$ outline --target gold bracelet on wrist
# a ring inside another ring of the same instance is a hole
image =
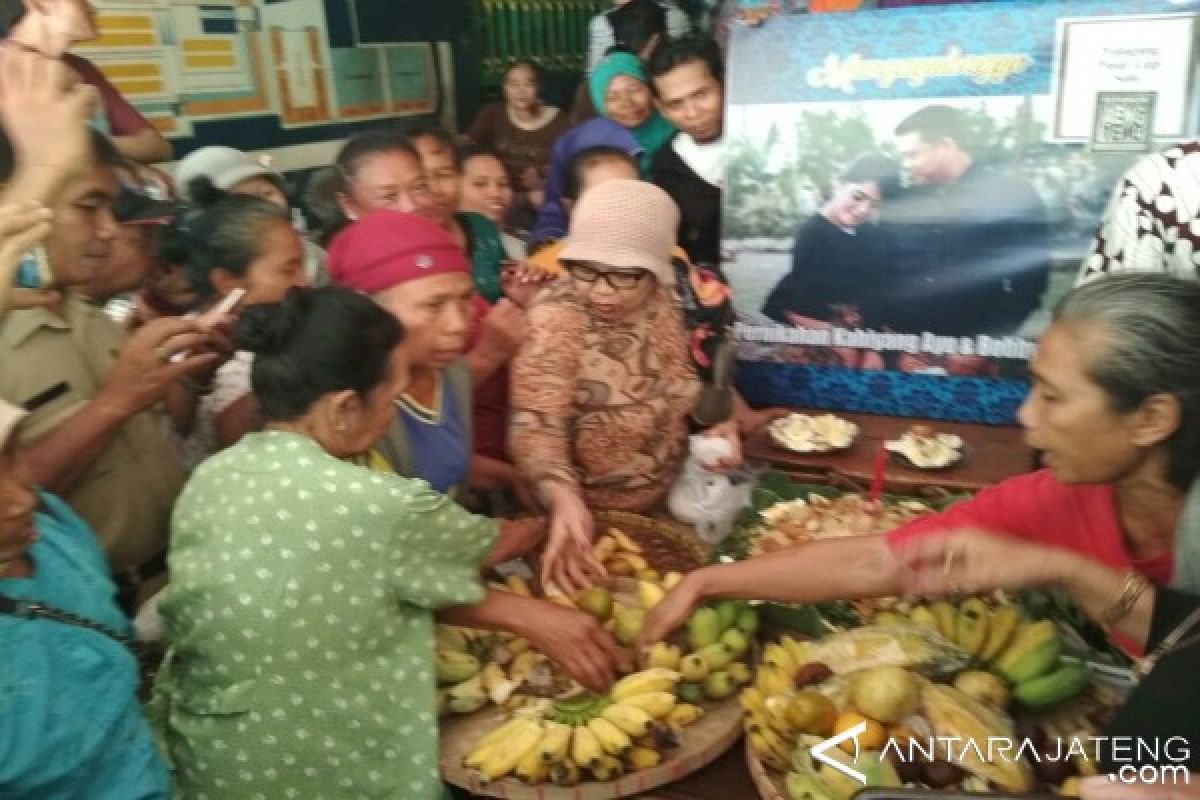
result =
[[[1130,614],[1134,606],[1143,593],[1149,589],[1150,585],[1144,576],[1134,570],[1129,570],[1126,574],[1121,593],[1116,601],[1102,614],[1101,621],[1104,626],[1110,628]]]

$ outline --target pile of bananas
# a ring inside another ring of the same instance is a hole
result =
[[[542,685],[549,691],[553,688],[553,669],[547,658],[531,648],[527,640],[509,634],[480,631],[453,626],[438,625],[435,630],[435,660],[438,689],[437,695],[439,716],[474,713],[490,703],[503,707],[517,707],[527,700],[527,692]]]
[[[610,576],[636,578],[654,583],[660,582],[659,572],[646,560],[644,547],[619,528],[610,527],[607,533],[599,537],[593,547],[593,555],[605,568]]]
[[[676,695],[680,674],[668,669],[650,668],[618,680],[606,697],[584,693],[542,705],[525,707],[476,742],[463,761],[465,766],[477,772],[483,781],[490,782],[512,775],[528,784],[553,783],[560,786],[572,786],[586,779],[603,782],[615,780],[627,772],[658,766],[666,749],[679,746],[679,731],[697,721],[704,712],[697,706],[679,701]]]
[[[955,604],[945,601],[913,606],[905,613],[902,606],[876,614],[873,622],[878,625],[917,624],[936,630],[945,638],[957,644],[975,663],[1007,681],[1011,688],[1011,695],[1002,689],[987,691],[981,699],[1003,707],[1010,696],[1022,707],[1035,710],[1052,706],[1079,695],[1089,682],[1091,673],[1085,664],[1060,660],[1061,640],[1055,624],[1051,620],[1031,621],[1023,620],[1017,607],[1005,602],[990,604],[981,597],[968,597]],[[987,683],[979,679],[969,681],[968,686]]]

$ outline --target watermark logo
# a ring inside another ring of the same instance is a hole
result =
[[[1088,764],[1094,769],[1105,753],[1113,771],[1106,775],[1110,781],[1129,785],[1146,784],[1190,785],[1190,771],[1187,766],[1192,754],[1187,740],[1182,737],[1148,740],[1131,737],[1081,736],[1058,739],[1039,747],[1028,738],[988,737],[983,743],[967,737],[934,736],[923,739],[911,738],[904,741],[889,738],[880,755],[897,763],[908,764],[938,760],[961,765],[972,763],[1022,763],[1026,765],[1068,762]],[[857,766],[860,756],[859,736],[866,731],[867,722],[860,723],[810,747],[809,752],[813,760],[829,767],[864,785],[868,783],[866,775],[828,753],[850,740],[853,744],[853,753],[850,763]]]
[[[840,772],[864,785],[867,783],[865,774],[851,768],[839,760],[827,755],[828,750],[838,747],[847,740],[852,740],[854,745],[853,762],[857,763],[859,756],[859,747],[858,736],[866,731],[867,723],[863,721],[848,729],[811,747],[809,752],[814,760]]]

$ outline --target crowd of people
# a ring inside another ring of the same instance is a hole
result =
[[[616,47],[598,59],[587,80],[596,117],[573,126],[539,99],[537,67],[515,62],[504,79],[504,97],[460,137],[431,124],[379,128],[350,138],[308,198],[323,227],[311,240],[295,229],[287,179],[247,154],[227,147],[202,147],[179,162],[171,201],[144,191],[167,180],[141,164],[164,156],[145,128],[89,124],[101,109],[119,118],[119,108],[64,51],[96,33],[87,2],[18,3],[0,59],[0,629],[0,796],[18,798],[439,797],[432,633],[435,622],[515,632],[596,692],[630,669],[629,656],[589,614],[487,586],[484,571],[526,556],[545,583],[573,593],[604,575],[591,550],[594,510],[654,513],[682,469],[690,433],[723,440],[722,472],[741,464],[741,438],[779,413],[749,408],[731,387],[731,297],[718,268],[724,66],[718,45],[703,37],[669,38],[666,11],[649,0],[630,0],[611,21]],[[1179,276],[1105,276],[1069,295],[1040,344],[1021,420],[1049,468],[1002,484],[947,512],[886,535],[832,541],[690,574],[647,619],[645,642],[667,635],[697,603],[714,596],[792,600],[1060,585],[1133,650],[1156,650],[1156,665],[1115,724],[1120,731],[1162,733],[1162,708],[1200,705],[1186,672],[1198,648],[1178,627],[1191,625],[1200,585],[1200,513],[1195,485],[1200,449],[1200,283]],[[878,163],[853,164],[813,227],[812,264],[837,256],[836,238],[873,213]],[[160,639],[165,649],[147,706],[140,704],[135,638]],[[813,315],[798,285],[779,306],[787,315]],[[1171,718],[1187,734],[1200,714]]]

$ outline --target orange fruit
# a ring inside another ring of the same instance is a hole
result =
[[[864,750],[880,750],[887,741],[887,732],[882,724],[857,712],[847,711],[839,715],[834,723],[833,736],[866,722],[866,729],[857,736],[858,746]],[[855,753],[854,739],[847,739],[841,743],[842,749],[851,754]]]

